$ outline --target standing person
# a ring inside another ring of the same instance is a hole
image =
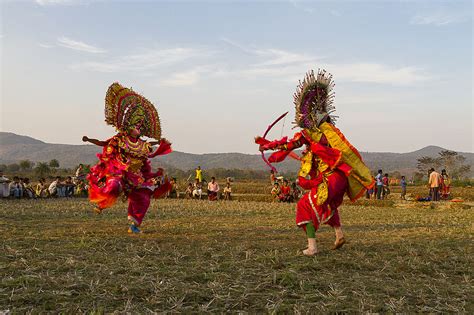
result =
[[[386,199],[390,193],[389,182],[389,178],[387,173],[386,172],[383,178],[382,177],[383,189],[383,199]]]
[[[380,168],[378,171],[378,173],[375,178],[376,184],[376,195],[378,200],[382,199],[383,187],[383,172]]]
[[[20,179],[18,176],[14,176],[13,179],[14,180],[10,183],[9,188],[10,195],[14,197],[19,199],[19,198],[23,197],[23,186],[20,181]]]
[[[159,168],[156,172],[152,171],[150,159],[160,155],[171,153],[171,143],[161,137],[161,127],[157,110],[152,103],[142,96],[129,89],[122,86],[118,83],[113,83],[107,90],[105,102],[105,113],[106,123],[115,127],[118,133],[109,139],[104,141],[83,137],[83,141],[103,147],[102,154],[98,154],[99,162],[92,167],[87,177],[89,184],[89,199],[95,206],[95,211],[100,214],[103,210],[113,205],[121,195],[128,200],[128,233],[141,233],[140,227],[150,205],[151,198],[158,198],[164,196],[170,187],[163,170]],[[144,136],[158,140],[149,142],[140,138]],[[157,149],[152,148],[155,144],[160,144]]]
[[[75,180],[78,181],[84,181],[86,179],[86,175],[83,164],[79,164],[79,165],[75,173]]]
[[[215,179],[215,177],[212,177],[211,180],[212,181],[208,183],[208,200],[213,201],[217,200],[218,196],[218,193],[220,189],[218,184]]]
[[[8,198],[10,195],[10,191],[9,184],[11,181],[11,180],[4,176],[3,171],[0,171],[0,198]]]
[[[226,186],[223,191],[224,195],[224,200],[231,200],[231,195],[232,191],[231,184],[229,181],[227,181]]]
[[[273,171],[272,169],[270,172],[270,181],[271,185],[275,185],[274,184],[277,180],[275,173],[274,169]]]
[[[279,140],[270,141],[262,137],[256,137],[255,141],[259,146],[263,159],[268,164],[282,161],[296,149],[305,146],[301,160],[301,166],[298,176],[298,182],[301,187],[310,191],[303,196],[297,204],[296,211],[296,224],[306,232],[308,247],[303,251],[304,255],[311,256],[318,253],[315,234],[320,225],[327,224],[334,228],[335,238],[333,249],[341,248],[345,243],[344,236],[339,216],[338,207],[342,204],[345,193],[353,202],[364,195],[365,191],[373,186],[373,181],[369,170],[362,160],[360,153],[351,145],[339,129],[334,126],[334,118],[332,114],[335,109],[332,103],[334,95],[332,91],[334,85],[331,75],[321,69],[316,75],[313,71],[308,72],[304,80],[300,83],[294,96],[294,102],[296,109],[295,124],[302,129],[294,135],[291,140],[286,137]],[[264,150],[276,150],[267,160],[263,154]],[[286,115],[286,113],[278,118],[272,126]]]
[[[400,183],[401,189],[401,194],[400,198],[403,200],[406,200],[406,197],[407,183],[404,175],[403,177],[402,175]]]
[[[450,184],[451,182],[449,177],[445,169],[443,169],[441,173],[441,198],[445,200],[449,199],[450,191]]]
[[[432,201],[439,201],[439,188],[441,180],[441,175],[437,172],[436,172],[434,168],[430,169],[429,181],[428,183],[430,188],[431,198]]]
[[[201,184],[203,180],[203,176],[201,166],[198,166],[195,171],[196,172],[195,179],[197,179]]]

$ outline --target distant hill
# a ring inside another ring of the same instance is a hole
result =
[[[79,145],[51,144],[29,137],[6,132],[0,132],[0,164],[8,164],[18,162],[22,160],[29,160],[35,162],[42,162],[57,159],[62,167],[74,167],[80,163],[91,164],[97,161],[96,154],[102,149],[93,145]],[[258,154],[227,153],[193,154],[175,151],[168,155],[156,158],[152,164],[156,165],[169,166],[186,171],[194,168],[199,165],[204,169],[222,168],[227,169],[239,169],[266,170],[266,166]],[[405,153],[371,152],[360,152],[364,160],[371,169],[375,171],[380,168],[387,172],[398,171],[409,176],[416,170],[416,159],[423,156],[435,157],[441,151],[446,149],[435,146],[428,146],[417,151]],[[277,166],[278,170],[285,171],[296,171],[298,166],[299,162],[289,158]],[[466,157],[468,163],[474,165],[474,153],[459,153]]]

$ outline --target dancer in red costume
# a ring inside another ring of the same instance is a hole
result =
[[[128,207],[129,233],[141,233],[139,228],[148,209],[152,197],[158,198],[165,195],[171,187],[161,168],[153,173],[149,159],[159,155],[171,153],[171,145],[166,139],[162,138],[159,118],[156,109],[148,100],[129,89],[123,87],[117,83],[113,83],[109,88],[106,95],[105,108],[106,123],[116,127],[118,131],[116,135],[106,141],[102,141],[84,136],[82,140],[103,147],[103,154],[98,154],[99,162],[92,167],[88,179],[90,184],[89,193],[89,198],[96,206],[95,211],[100,214],[103,209],[110,207],[115,203],[118,197],[122,195],[128,199]],[[142,140],[139,136],[145,136],[158,140],[153,142]],[[153,144],[160,146],[153,152]]]
[[[345,241],[338,210],[343,201],[344,194],[354,201],[364,194],[366,190],[373,186],[373,181],[370,171],[363,162],[359,153],[347,140],[344,136],[334,125],[335,117],[331,115],[335,109],[332,104],[334,97],[332,76],[324,71],[319,71],[316,76],[311,70],[299,85],[295,94],[296,117],[295,124],[302,129],[289,140],[285,137],[279,140],[270,141],[264,138],[271,127],[286,114],[282,115],[277,121],[270,126],[263,137],[256,137],[255,141],[259,146],[263,159],[275,172],[276,170],[270,163],[282,162],[288,155],[301,160],[301,167],[298,176],[298,184],[304,189],[309,191],[299,201],[296,208],[296,224],[305,230],[308,238],[308,248],[303,251],[304,255],[312,256],[318,252],[316,244],[315,233],[322,224],[327,224],[334,228],[336,237],[333,249],[337,249],[343,246]],[[297,156],[292,150],[305,146],[301,157]],[[263,152],[267,150],[277,150],[266,160]]]

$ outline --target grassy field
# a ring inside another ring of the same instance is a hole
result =
[[[144,234],[132,236],[126,234],[126,204],[120,203],[100,216],[92,214],[90,203],[83,199],[68,200],[4,201],[0,202],[0,277],[0,312],[9,310],[13,313],[34,312],[92,313],[115,312],[147,313],[156,311],[179,312],[328,312],[450,312],[473,313],[473,260],[472,237],[473,208],[468,204],[442,203],[437,204],[390,201],[361,201],[355,204],[346,203],[340,210],[348,244],[338,251],[330,251],[334,237],[332,231],[324,225],[317,234],[320,254],[311,258],[302,256],[301,251],[306,245],[304,234],[294,226],[294,204],[237,201],[211,203],[207,201],[179,200],[155,200],[143,224]]]

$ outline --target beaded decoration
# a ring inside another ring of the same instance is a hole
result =
[[[334,124],[336,116],[331,115],[335,110],[333,103],[335,95],[333,89],[335,85],[332,79],[332,75],[323,70],[319,70],[316,76],[313,70],[312,70],[307,72],[303,82],[300,81],[294,96],[294,102],[296,111],[295,124],[302,128],[313,129],[318,127],[322,121],[327,121]]]
[[[140,135],[159,140],[161,139],[161,128],[158,113],[153,104],[144,97],[138,94],[131,89],[124,87],[115,81],[107,90],[105,101],[105,120],[107,124],[112,125],[120,132],[125,132],[134,127],[140,130]]]

